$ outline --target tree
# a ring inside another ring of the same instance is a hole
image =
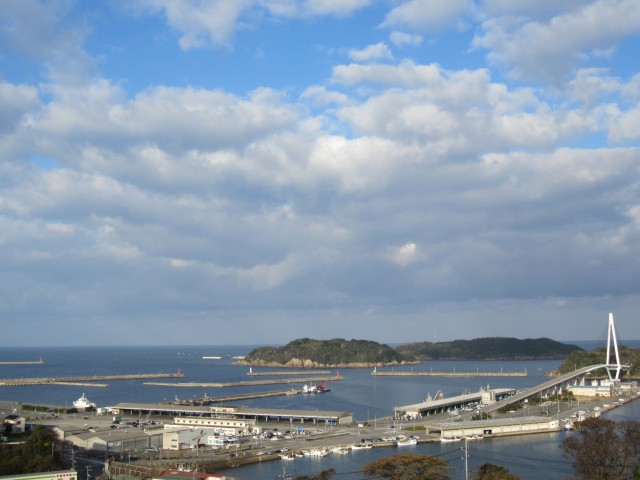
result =
[[[331,478],[335,473],[335,469],[330,468],[332,469],[322,470],[318,475],[312,476],[302,475],[304,476],[296,476],[296,480],[327,480]]]
[[[485,463],[478,468],[478,471],[476,476],[476,480],[519,480],[519,477],[510,473],[506,468],[489,463]]]
[[[15,445],[0,445],[0,475],[10,475],[59,470],[64,469],[62,461],[56,449],[57,436],[50,428],[39,426],[32,430],[31,434],[23,444]]]
[[[640,423],[634,421],[620,422],[616,423],[610,420],[597,418],[590,418],[578,424],[578,435],[567,438],[562,445],[566,456],[574,460],[573,468],[578,478],[588,480],[630,479],[636,477],[633,470],[640,460]]]
[[[406,454],[399,454],[379,459],[366,464],[361,470],[362,473],[371,477],[382,478],[393,480],[446,480],[451,479],[447,473],[451,468],[443,459],[434,456],[419,454],[408,453]]]

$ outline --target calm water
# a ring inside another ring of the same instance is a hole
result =
[[[429,362],[415,366],[395,367],[395,371],[481,371],[528,372],[529,377],[459,378],[425,377],[372,377],[368,369],[340,369],[344,381],[331,383],[331,392],[327,395],[280,397],[242,401],[241,405],[278,408],[330,410],[352,412],[357,420],[363,421],[391,415],[395,406],[417,403],[440,390],[447,396],[477,391],[483,386],[525,388],[545,381],[544,373],[555,369],[561,361],[472,362],[451,361],[447,362]],[[228,382],[248,379],[248,368],[233,366],[232,356],[245,355],[254,347],[248,346],[207,346],[171,347],[0,348],[0,361],[31,361],[43,357],[44,365],[0,366],[0,378],[53,377],[88,375],[183,372],[185,382]],[[28,403],[33,402],[67,406],[83,394],[100,406],[109,406],[121,402],[156,402],[174,399],[247,393],[246,387],[212,389],[144,386],[142,380],[110,381],[107,388],[63,386],[0,387],[0,400]],[[559,433],[469,442],[469,468],[488,462],[502,465],[524,478],[562,479],[571,473],[571,467],[558,446],[567,434]],[[320,459],[299,459],[294,462],[269,462],[226,472],[243,480],[270,479],[281,473],[284,465],[291,473],[307,474],[334,467],[341,479],[362,479],[357,472],[366,462],[395,453],[394,448],[355,452],[346,456],[330,456]],[[457,468],[451,478],[463,478],[463,453],[457,444],[408,446],[401,450],[440,455]],[[613,419],[639,419],[640,402],[635,401],[608,414]],[[262,387],[251,387],[251,391],[273,390],[287,388],[281,385],[269,385]],[[204,360],[202,356],[222,356],[221,360]]]

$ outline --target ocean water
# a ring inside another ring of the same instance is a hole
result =
[[[358,421],[371,421],[392,415],[394,407],[417,403],[441,390],[446,397],[476,391],[488,385],[492,388],[525,388],[544,382],[546,373],[558,367],[561,362],[557,360],[544,361],[482,362],[452,361],[426,362],[418,365],[395,367],[394,371],[521,372],[527,370],[528,377],[455,378],[437,377],[372,377],[370,369],[339,369],[345,380],[330,383],[331,393],[311,396],[285,396],[241,401],[237,404],[267,408],[312,409],[352,412]],[[36,361],[42,356],[44,363],[40,365],[0,365],[0,378],[56,377],[125,374],[173,373],[179,370],[185,375],[183,379],[164,379],[163,382],[228,382],[256,379],[247,376],[248,368],[233,365],[233,356],[247,355],[253,346],[146,346],[142,347],[0,348],[0,361]],[[148,403],[207,396],[213,397],[251,392],[286,389],[287,385],[275,385],[202,389],[198,388],[162,387],[144,385],[145,380],[103,381],[109,385],[105,388],[99,387],[48,385],[17,387],[0,387],[0,400],[18,403],[41,403],[68,407],[84,393],[92,401],[102,407],[124,402],[139,402]],[[469,466],[473,469],[485,462],[500,464],[524,478],[562,479],[571,473],[571,466],[559,446],[567,433],[556,433],[469,442]],[[354,452],[349,455],[299,459],[294,462],[270,462],[244,467],[226,473],[242,480],[273,479],[286,467],[289,473],[302,474],[316,473],[326,468],[335,468],[339,479],[363,479],[358,471],[367,461],[397,453],[393,448]],[[401,450],[443,456],[455,469],[451,478],[463,478],[463,453],[458,444],[435,444],[406,447]],[[606,414],[615,419],[640,419],[640,402],[636,401]],[[202,356],[221,356],[219,360],[203,359]]]

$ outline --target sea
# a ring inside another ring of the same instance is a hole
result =
[[[240,401],[236,404],[266,408],[327,410],[352,413],[356,421],[378,424],[378,419],[391,416],[394,407],[417,403],[440,392],[447,397],[478,391],[482,388],[527,388],[547,381],[545,374],[560,366],[560,360],[538,360],[534,361],[430,361],[419,364],[383,369],[399,371],[502,372],[527,372],[527,377],[426,377],[372,376],[370,369],[331,369],[331,375],[339,373],[345,380],[330,383],[331,392],[319,395],[282,396]],[[249,367],[233,365],[237,357],[245,356],[255,347],[250,345],[216,346],[63,347],[4,347],[0,349],[0,362],[36,361],[42,358],[43,364],[27,365],[0,365],[0,378],[64,377],[77,376],[173,373],[182,372],[183,379],[163,379],[162,382],[234,382],[257,378],[247,376]],[[146,379],[117,381],[102,381],[107,387],[51,385],[0,387],[0,401],[10,402],[16,410],[23,404],[35,403],[68,407],[83,394],[101,408],[124,402],[150,403],[285,389],[284,385],[216,388],[189,388],[145,385]],[[503,466],[523,479],[565,479],[572,473],[571,461],[563,456],[561,444],[570,432],[559,432],[503,438],[485,439],[468,443],[468,469],[472,472],[486,462]],[[336,469],[335,478],[353,480],[367,478],[358,472],[363,465],[375,459],[397,453],[394,447],[353,452],[348,455],[317,458],[304,457],[291,462],[266,462],[221,472],[241,480],[274,479],[284,471],[296,475],[311,475],[330,468]],[[452,467],[451,478],[464,478],[464,452],[459,444],[425,444],[402,448],[401,452],[413,452],[441,456]],[[607,413],[606,417],[615,420],[640,420],[640,401],[633,401]],[[603,346],[603,342],[569,342],[587,349]],[[626,341],[625,345],[640,349],[640,341]]]

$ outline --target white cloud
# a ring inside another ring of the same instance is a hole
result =
[[[384,59],[392,59],[393,55],[388,46],[385,43],[381,42],[376,44],[370,45],[361,50],[353,49],[349,51],[349,57],[356,62],[365,62],[363,63]]]
[[[389,40],[395,45],[399,47],[410,46],[418,46],[422,44],[423,40],[422,35],[414,34],[410,34],[398,31],[393,31],[389,36]]]
[[[383,27],[408,27],[418,31],[436,31],[453,26],[459,23],[463,15],[471,8],[473,4],[471,0],[407,0],[391,10],[387,15],[383,23]]]
[[[577,64],[586,62],[601,51],[613,48],[626,36],[640,33],[640,4],[634,0],[596,0],[590,2],[568,3],[566,11],[562,11],[550,18],[532,19],[525,16],[500,16],[487,19],[482,26],[484,33],[476,36],[473,43],[475,47],[489,49],[489,60],[505,65],[513,76],[529,79],[542,80],[558,83],[568,77]]]
[[[415,243],[410,242],[400,247],[393,249],[393,261],[400,266],[404,267],[416,261],[418,255],[418,251]]]
[[[0,2],[0,17],[2,21],[0,28],[0,42],[7,50],[27,57],[45,65],[49,78],[57,82],[75,83],[81,81],[94,71],[94,62],[82,48],[88,28],[70,22],[68,17],[71,3],[65,0],[55,0],[47,2],[36,0],[23,0],[16,2]]]

